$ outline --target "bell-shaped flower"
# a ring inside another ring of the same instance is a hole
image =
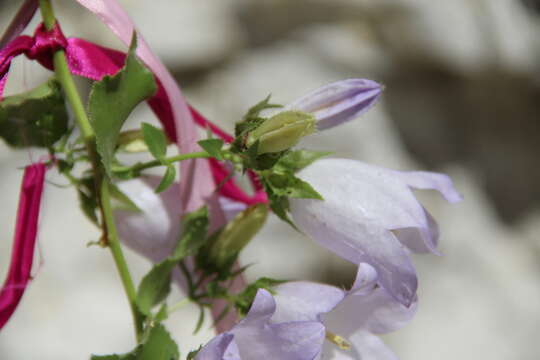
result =
[[[353,286],[348,292],[332,286],[309,282],[292,282],[280,285],[275,288],[276,293],[274,297],[277,304],[277,310],[272,319],[274,322],[297,321],[319,321],[324,324],[327,340],[317,358],[323,360],[393,360],[397,359],[393,352],[387,347],[377,335],[391,332],[400,328],[410,321],[416,312],[416,298],[408,308],[398,302],[383,288],[377,285],[377,274],[374,268],[366,264],[360,264],[357,277]]]
[[[180,189],[179,184],[175,183],[163,192],[156,194],[154,190],[161,180],[159,176],[144,176],[139,178],[121,182],[116,186],[136,205],[139,210],[117,208],[114,213],[120,239],[130,248],[154,262],[159,262],[169,255],[174,248],[181,232],[182,203],[179,199]],[[229,221],[239,212],[245,209],[245,205],[228,199],[218,198],[218,205],[223,212],[224,221]]]
[[[260,289],[257,294],[246,317],[237,324],[230,330],[217,336],[202,348],[196,356],[195,360],[259,360],[268,359],[291,360],[313,360],[319,354],[325,338],[324,326],[318,320],[298,321],[294,320],[281,322],[276,322],[271,320],[276,312],[276,302],[268,291]]]
[[[355,119],[376,103],[382,91],[383,87],[375,81],[364,79],[347,79],[328,84],[319,88],[288,104],[281,110],[298,110],[307,113],[311,113],[317,121],[317,129],[324,130]]]
[[[357,264],[364,262],[373,266],[379,275],[379,283],[397,300],[406,306],[410,305],[416,295],[417,283],[416,274],[409,255],[410,251],[417,252],[435,252],[438,236],[437,224],[414,196],[412,189],[433,189],[438,191],[451,203],[462,200],[460,194],[455,190],[449,177],[442,174],[427,172],[401,172],[370,165],[358,161],[345,159],[323,159],[314,163],[298,173],[299,177],[313,186],[323,197],[324,201],[308,199],[290,199],[290,212],[297,227],[320,244],[347,260]]]

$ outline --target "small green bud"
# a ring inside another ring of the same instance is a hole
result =
[[[239,253],[259,231],[265,223],[268,213],[268,207],[264,204],[256,204],[239,213],[219,234],[211,244],[207,256],[207,260],[218,269],[225,269],[233,263]]]
[[[259,141],[257,155],[268,153],[280,152],[289,149],[298,143],[301,138],[313,133],[316,127],[316,120],[314,116],[308,113],[297,111],[285,111],[277,114],[266,120],[258,127],[249,133],[246,144],[248,147]]]

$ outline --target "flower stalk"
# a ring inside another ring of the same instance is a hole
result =
[[[120,245],[112,212],[109,190],[109,182],[103,175],[103,168],[100,163],[95,147],[95,135],[84,106],[75,84],[67,63],[65,52],[60,49],[55,52],[53,56],[54,69],[56,76],[62,87],[75,116],[75,120],[80,130],[92,164],[95,186],[99,193],[99,205],[103,221],[103,239],[110,249],[124,288],[133,316],[137,341],[141,340],[144,319],[138,310],[135,302],[136,298],[136,289],[128,268],[126,260]],[[51,30],[56,23],[53,8],[50,0],[40,0],[39,5],[43,21],[47,30]]]

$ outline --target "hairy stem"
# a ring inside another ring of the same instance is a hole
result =
[[[113,167],[113,172],[121,172],[132,171],[136,172],[144,170],[150,168],[160,166],[171,163],[190,159],[203,158],[207,158],[212,157],[204,151],[200,151],[202,152],[197,152],[181,154],[165,158],[163,162],[158,160],[154,160],[142,163],[138,163],[132,166],[128,167]]]
[[[68,102],[73,110],[76,122],[81,132],[93,168],[95,187],[100,195],[98,201],[103,221],[103,233],[105,242],[110,249],[121,279],[133,316],[137,341],[142,338],[144,318],[138,310],[136,304],[136,290],[120,245],[112,212],[109,190],[109,181],[105,176],[95,146],[95,136],[84,106],[68,66],[64,50],[57,50],[53,56],[54,69],[56,76],[62,87]],[[45,26],[49,31],[53,28],[56,22],[52,5],[50,0],[39,0],[40,9]]]

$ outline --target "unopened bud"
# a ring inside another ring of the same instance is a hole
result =
[[[225,268],[230,265],[236,258],[239,252],[246,246],[262,227],[266,220],[268,212],[267,206],[263,204],[256,204],[239,213],[219,234],[211,244],[207,254],[208,262],[219,269]]]
[[[259,141],[257,154],[273,153],[286,150],[297,144],[302,137],[312,134],[315,130],[315,125],[316,121],[313,115],[300,111],[284,111],[273,116],[265,121],[248,135],[246,146],[248,147]]]
[[[329,84],[317,89],[297,100],[285,106],[284,110],[298,110],[304,112],[311,113],[315,118],[317,122],[316,126],[318,130],[322,130],[336,126],[356,118],[371,107],[378,99],[383,89],[383,86],[374,81],[363,79],[348,79]]]

